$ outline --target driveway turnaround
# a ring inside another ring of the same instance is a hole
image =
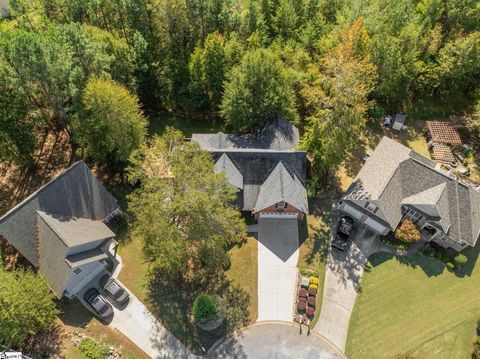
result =
[[[130,300],[127,306],[123,310],[114,307],[114,315],[110,325],[119,331],[127,337],[148,355],[153,358],[194,358],[195,356],[191,355],[186,347],[172,334],[161,325],[138,299],[130,292]]]
[[[314,329],[318,333],[326,338],[334,344],[344,352],[348,331],[349,322],[357,294],[360,288],[360,281],[363,274],[365,264],[369,256],[375,252],[382,251],[391,251],[391,249],[383,245],[378,236],[364,227],[356,228],[354,233],[352,233],[353,241],[347,250],[343,252],[333,249],[329,251],[325,276],[323,299],[320,317]]]
[[[312,331],[308,336],[304,326],[301,335],[298,325],[282,323],[260,323],[249,327],[239,332],[234,336],[227,339],[208,353],[206,358],[231,358],[270,359],[285,359],[289,358],[302,359],[347,359],[344,355],[328,341]]]
[[[293,321],[294,302],[294,298],[296,290],[298,251],[299,244],[298,237],[298,223],[296,218],[292,219],[260,219],[258,223],[258,318],[256,322],[272,320]]]

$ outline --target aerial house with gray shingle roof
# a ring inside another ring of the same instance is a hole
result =
[[[432,241],[446,248],[452,248],[459,251],[468,246],[475,246],[480,233],[480,192],[459,181],[447,172],[435,168],[435,162],[422,156],[390,138],[384,137],[364,165],[342,199],[340,208],[345,212],[379,233],[386,234],[395,230],[402,220],[409,219],[416,223],[421,228],[423,237],[428,241]]]
[[[238,194],[236,203],[240,210],[251,212],[258,218],[293,218],[302,219],[308,212],[308,202],[305,188],[306,174],[306,152],[295,150],[299,143],[299,133],[297,128],[288,121],[279,118],[270,122],[257,134],[233,135],[220,132],[216,134],[192,134],[192,140],[198,143],[200,147],[212,153],[215,163],[214,169],[218,173],[224,173],[231,184],[237,188]]]
[[[60,298],[64,296],[72,298],[94,277],[105,270],[109,258],[115,262],[114,256],[110,251],[112,245],[116,244],[114,239],[115,235],[105,223],[119,212],[118,203],[94,176],[84,162],[79,161],[35,192],[0,218],[0,234],[32,264],[42,274],[52,290]]]

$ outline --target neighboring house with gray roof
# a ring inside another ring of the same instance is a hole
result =
[[[260,131],[256,134],[236,135],[230,135],[220,132],[216,134],[192,134],[192,140],[198,143],[200,147],[212,153],[215,163],[214,170],[218,173],[224,173],[231,184],[237,188],[238,194],[236,204],[240,210],[252,212],[257,219],[261,217],[297,218],[302,219],[304,215],[308,213],[308,202],[305,188],[306,174],[306,152],[295,150],[299,143],[299,133],[297,128],[288,121],[279,118],[270,122]]]
[[[84,162],[79,161],[35,192],[0,218],[0,234],[28,260],[44,277],[51,288],[59,298],[66,296],[70,298],[74,296],[97,274],[103,271],[107,265],[107,259],[115,260],[109,250],[112,244],[115,244],[115,234],[104,224],[119,212],[118,203],[94,176]]]
[[[460,182],[447,172],[435,168],[435,162],[422,156],[390,138],[384,137],[364,165],[342,199],[340,206],[342,210],[379,233],[386,234],[395,230],[403,219],[410,219],[420,227],[424,238],[429,241],[433,241],[446,248],[450,247],[459,251],[466,247],[475,245],[480,233],[480,192]]]

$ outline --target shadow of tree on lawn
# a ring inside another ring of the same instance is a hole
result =
[[[154,316],[176,337],[194,353],[203,354],[215,343],[222,338],[230,335],[237,329],[249,324],[249,310],[250,296],[241,288],[232,284],[223,274],[211,279],[205,283],[195,282],[170,281],[163,278],[161,274],[151,271],[148,286],[148,306]],[[211,331],[205,331],[196,326],[193,320],[192,311],[193,302],[198,295],[204,293],[213,293],[223,298],[226,304],[226,319],[220,327]]]

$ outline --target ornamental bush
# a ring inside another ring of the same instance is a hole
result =
[[[454,258],[455,263],[459,264],[462,265],[460,264],[465,264],[468,260],[468,258],[464,255],[460,253]]]
[[[216,315],[218,311],[217,308],[217,303],[214,297],[210,295],[204,294],[200,294],[195,300],[193,306],[193,312],[194,318],[197,323],[205,319],[210,318]]]
[[[455,264],[452,262],[448,261],[446,264],[447,268],[450,270],[454,270],[455,268]]]
[[[92,359],[105,359],[109,357],[110,353],[109,349],[102,343],[95,340],[91,338],[86,338],[81,341],[79,345],[79,349],[87,358]]]
[[[400,226],[395,230],[395,238],[400,241],[404,243],[413,243],[418,241],[421,239],[421,235],[419,230],[415,224],[412,221],[408,220],[404,220]]]

